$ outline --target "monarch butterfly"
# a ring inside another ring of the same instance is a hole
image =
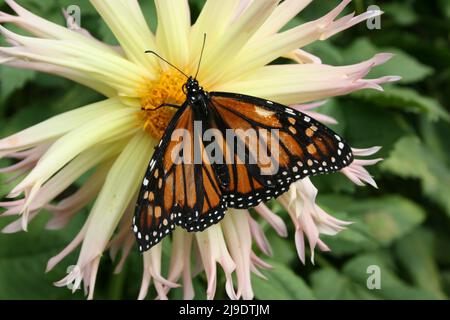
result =
[[[351,149],[340,136],[324,125],[306,115],[287,106],[263,99],[241,94],[221,92],[206,92],[196,80],[197,75],[189,77],[176,67],[152,51],[147,51],[154,54],[186,76],[188,80],[182,88],[187,98],[181,106],[163,105],[159,107],[174,107],[178,109],[169,124],[149,163],[137,200],[132,228],[137,240],[140,252],[146,251],[158,243],[176,227],[180,226],[190,232],[202,231],[223,219],[227,208],[247,209],[284,193],[293,182],[311,175],[335,172],[351,164],[353,157]],[[226,130],[274,130],[277,139],[269,139],[262,134],[257,134],[258,144],[252,145],[238,136],[233,137],[243,148],[243,154],[238,154],[238,147],[225,140]],[[208,129],[214,129],[219,133],[217,139],[222,139],[220,158],[226,160],[222,163],[211,161],[203,153],[209,144],[200,135]],[[277,170],[268,174],[262,174],[263,166],[260,162],[247,163],[259,152],[255,149],[262,145],[274,147],[270,144],[276,144],[278,153],[269,155],[271,164],[276,164]],[[173,138],[173,133],[180,128],[189,133],[181,144],[184,153],[201,153],[200,161],[192,163],[183,160],[179,145]],[[196,132],[194,123],[200,123],[204,129]],[[174,154],[180,156],[174,160]]]

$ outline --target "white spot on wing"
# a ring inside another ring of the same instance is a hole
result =
[[[274,115],[275,114],[274,112],[263,108],[255,107],[255,109],[254,109],[257,114],[263,117],[269,117]]]
[[[293,110],[289,108],[285,108],[286,113],[288,113],[295,116],[296,115],[294,111]]]

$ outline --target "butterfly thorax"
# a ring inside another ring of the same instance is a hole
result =
[[[208,92],[203,89],[195,78],[189,77],[188,81],[183,85],[183,90],[186,95],[186,102],[190,104],[193,107],[201,108],[201,111],[207,115],[208,113],[207,103],[210,98]]]

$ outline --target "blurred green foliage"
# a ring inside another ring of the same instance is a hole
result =
[[[385,12],[381,19],[381,30],[371,30],[363,23],[326,41],[314,43],[306,48],[326,63],[340,65],[362,61],[379,52],[392,52],[397,55],[388,63],[375,69],[370,76],[399,75],[403,78],[397,84],[384,85],[385,92],[366,90],[331,100],[321,110],[337,118],[340,122],[335,128],[355,147],[383,146],[381,154],[385,161],[370,169],[379,184],[379,189],[355,187],[343,177],[336,175],[313,178],[320,191],[319,202],[322,207],[337,217],[356,222],[345,231],[333,237],[322,237],[333,251],[325,253],[316,252],[316,264],[301,265],[296,254],[291,225],[288,239],[279,238],[264,222],[263,226],[273,247],[273,256],[265,259],[275,267],[263,272],[269,281],[254,277],[252,281],[257,299],[446,299],[450,294],[450,132],[449,122],[450,80],[450,2],[446,0],[428,1],[413,0],[377,1],[355,0],[348,9],[360,13],[374,3]],[[44,215],[32,222],[28,233],[0,236],[0,299],[49,299],[84,298],[81,292],[72,295],[68,289],[55,288],[51,283],[65,276],[67,266],[76,262],[77,251],[52,272],[45,274],[46,261],[65,246],[78,232],[87,214],[87,209],[62,231],[43,231],[48,216]],[[72,83],[52,76],[0,66],[0,133],[5,136],[59,113],[101,99],[99,95]],[[134,251],[121,274],[113,275],[114,263],[106,254],[102,262],[96,288],[96,298],[117,299],[133,299],[137,297],[142,271],[141,259]],[[20,0],[21,4],[44,17],[62,24],[61,8],[76,3],[82,8],[82,25],[103,41],[115,44],[114,38],[87,0],[50,0],[46,1]],[[319,1],[310,5],[290,26],[319,17],[336,5],[337,1]],[[381,267],[381,289],[369,290],[366,285],[370,265]],[[151,27],[156,28],[154,4],[152,0],[140,0]],[[205,277],[201,276],[193,280],[198,299],[205,298]],[[224,278],[219,278],[217,298],[224,298]],[[195,18],[204,0],[191,1]],[[287,213],[273,201],[273,209],[288,221]],[[7,193],[10,187],[0,183],[0,197]],[[170,251],[165,249],[163,267],[167,268]],[[171,298],[181,298],[181,288],[171,292]],[[1,218],[0,228],[12,221],[8,218]],[[0,4],[0,10],[8,10],[5,4]]]

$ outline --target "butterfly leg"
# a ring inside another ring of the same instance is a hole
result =
[[[182,108],[180,107],[182,106],[174,104],[170,104],[164,103],[166,104],[161,104],[161,105],[153,109],[146,109],[143,107],[142,106],[141,110],[145,110],[154,111],[164,107],[170,107],[178,109]]]

